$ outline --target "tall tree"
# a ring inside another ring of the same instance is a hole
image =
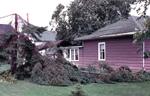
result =
[[[135,0],[75,0],[69,5],[71,6],[64,8],[66,7],[61,4],[59,4],[56,9],[56,10],[52,16],[52,20],[51,23],[53,23],[56,27],[57,35],[57,39],[72,41],[75,37],[77,37],[85,35],[90,34],[100,28],[108,24],[113,23],[122,18],[128,18],[131,7],[130,9],[130,4],[134,3]]]

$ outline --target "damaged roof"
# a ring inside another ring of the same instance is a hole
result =
[[[45,31],[40,35],[42,36],[38,36],[37,34],[37,36],[40,40],[40,41],[44,42],[51,41],[56,41],[56,37],[57,33],[53,31]]]

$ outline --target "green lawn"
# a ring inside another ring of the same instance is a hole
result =
[[[16,84],[0,83],[0,96],[67,96],[69,95],[71,91],[75,89],[75,86],[65,87],[46,86],[37,85],[35,84],[23,81],[18,81]],[[132,83],[126,84],[128,83],[111,84],[91,84],[82,86],[83,90],[85,91],[88,96],[150,96],[150,82],[146,82],[142,83]]]

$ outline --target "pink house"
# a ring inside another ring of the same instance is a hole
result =
[[[150,50],[150,41],[148,40],[144,42],[143,43],[140,53],[139,51],[138,53],[139,45],[133,43],[133,35],[138,31],[142,30],[144,27],[143,21],[142,19],[136,20],[136,17],[131,16],[127,19],[124,19],[117,22],[113,24],[108,25],[105,27],[104,27],[89,35],[77,38],[74,40],[79,40],[83,42],[83,45],[81,46],[71,47],[65,48],[67,49],[66,51],[67,53],[65,57],[70,61],[80,67],[86,67],[89,65],[97,66],[96,63],[96,62],[101,61],[105,62],[115,68],[120,67],[118,66],[126,65],[130,67],[131,69],[136,70],[142,70],[140,69],[150,70],[150,58],[142,58],[144,57],[143,53],[147,50]]]

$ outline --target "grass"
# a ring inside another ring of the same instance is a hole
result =
[[[27,82],[23,81],[18,81],[16,84],[0,83],[0,96],[67,96],[69,95],[71,91],[75,90],[75,86],[65,87],[47,86],[43,86]],[[83,85],[82,88],[88,96],[150,96],[150,90],[149,92],[150,86],[150,82],[145,82],[141,83],[127,83],[109,84],[95,84]]]
[[[10,65],[6,64],[1,64],[0,62],[0,73],[9,69],[10,69]]]

